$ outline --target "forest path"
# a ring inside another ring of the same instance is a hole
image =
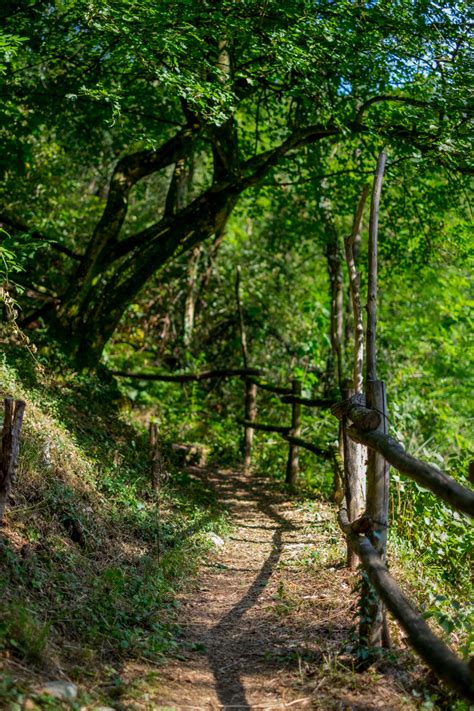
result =
[[[413,681],[406,672],[391,663],[382,674],[373,670],[360,674],[352,672],[350,654],[345,650],[353,621],[355,597],[351,590],[355,577],[343,567],[344,550],[335,519],[334,508],[327,504],[310,505],[288,500],[268,479],[248,476],[232,471],[212,471],[193,468],[192,475],[201,479],[205,485],[214,488],[220,501],[231,514],[232,534],[201,569],[197,583],[182,596],[179,621],[184,631],[179,657],[158,670],[157,678],[149,683],[141,701],[136,695],[127,708],[146,709],[365,709],[412,709],[420,707],[410,693]],[[137,678],[138,669],[129,669],[127,676]],[[142,679],[148,677],[142,668]]]

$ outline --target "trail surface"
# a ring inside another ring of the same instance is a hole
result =
[[[232,471],[214,472],[195,468],[193,474],[215,489],[220,500],[230,513],[233,526],[231,535],[202,569],[196,585],[182,597],[179,619],[184,631],[179,657],[160,670],[157,681],[140,702],[135,699],[129,708],[166,709],[348,709],[355,710],[420,708],[420,702],[412,694],[416,682],[414,669],[406,671],[406,658],[400,667],[392,661],[383,668],[359,674],[353,672],[349,645],[356,598],[351,589],[356,579],[343,566],[344,550],[336,527],[334,509],[328,505],[311,506],[286,500],[266,479],[251,478]]]

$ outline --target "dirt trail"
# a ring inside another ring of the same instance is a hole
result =
[[[264,479],[250,478],[231,471],[211,472],[197,469],[192,472],[215,489],[220,500],[230,512],[233,525],[232,535],[201,571],[196,588],[188,591],[181,601],[180,619],[184,632],[179,658],[160,670],[158,683],[148,690],[146,702],[133,707],[152,709],[365,709],[416,709],[420,705],[411,694],[415,681],[413,668],[409,673],[392,662],[385,669],[358,674],[353,672],[347,646],[353,619],[355,595],[350,591],[355,578],[342,567],[343,549],[336,528],[334,510],[328,505],[312,509],[300,503],[289,502]]]

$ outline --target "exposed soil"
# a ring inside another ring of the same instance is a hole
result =
[[[357,597],[352,590],[357,577],[344,568],[344,549],[337,528],[334,509],[326,504],[311,506],[287,499],[267,480],[228,471],[211,471],[194,468],[193,474],[215,488],[219,499],[231,514],[232,534],[201,569],[197,585],[182,597],[179,619],[184,631],[179,657],[161,669],[155,682],[146,682],[147,670],[130,667],[123,671],[132,684],[141,676],[143,683],[137,687],[133,699],[122,699],[126,708],[149,709],[364,709],[414,709],[420,707],[423,670],[403,647],[373,669],[363,673],[354,672],[350,645]],[[394,625],[392,631],[395,641],[401,642]]]

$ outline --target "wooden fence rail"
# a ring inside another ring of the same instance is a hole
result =
[[[457,510],[474,517],[474,491],[462,485],[435,466],[422,461],[407,453],[401,444],[387,434],[379,431],[369,431],[374,428],[368,425],[380,419],[380,414],[376,411],[354,404],[349,401],[344,401],[331,408],[336,417],[340,418],[346,415],[353,422],[353,426],[346,429],[346,433],[356,442],[363,444],[382,455],[386,461],[396,469],[410,478],[424,488],[429,490]]]
[[[453,689],[470,699],[474,698],[474,676],[469,665],[464,662],[432,631],[423,618],[413,607],[387,569],[384,561],[387,530],[387,522],[380,519],[387,515],[388,480],[379,490],[382,497],[379,510],[376,503],[374,510],[351,523],[344,507],[339,511],[338,520],[349,547],[359,559],[380,599],[405,631],[412,647],[440,679]],[[364,395],[359,394],[344,401],[331,404],[332,413],[339,419],[353,424],[343,428],[343,434],[375,451],[380,458],[381,472],[390,464],[425,488],[430,490],[459,511],[472,515],[474,503],[474,492],[461,485],[446,474],[406,453],[402,446],[385,433],[383,427],[386,420],[383,403],[376,409],[366,407]],[[293,434],[295,421],[299,427],[299,415],[290,427],[239,420],[241,424],[259,431],[278,434],[291,445],[308,450],[319,457],[333,462],[334,468],[340,469],[336,448],[323,448]],[[360,631],[365,637],[365,643],[371,650],[382,645],[384,628],[383,623],[384,610],[376,600],[377,610],[372,610],[368,617],[368,628]],[[293,406],[303,398],[293,395],[280,398],[283,403]],[[370,624],[374,617],[377,621],[375,628]],[[381,381],[373,381],[375,387]],[[366,596],[370,599],[370,592],[366,591]],[[380,480],[381,473],[374,475]],[[382,387],[382,400],[385,398]]]
[[[270,433],[274,433],[282,435],[287,435],[291,430],[291,426],[282,426],[269,424],[259,423],[253,421],[247,420],[238,420],[238,423],[244,426],[244,427],[253,429],[259,431]]]
[[[365,445],[381,454],[386,460],[390,464],[399,471],[415,481],[424,488],[429,490],[457,510],[474,517],[474,492],[461,484],[434,466],[422,461],[407,453],[401,444],[388,435],[377,432],[360,432],[356,427],[347,428],[347,433],[356,441]]]
[[[279,395],[291,395],[292,391],[292,387],[286,387],[280,386],[273,384],[268,383],[252,378],[252,382],[256,384],[259,389],[273,393]]]
[[[288,395],[284,395],[280,397],[280,401],[285,404],[291,404],[296,403],[301,405],[305,407],[309,407],[311,408],[315,407],[320,408],[329,408],[335,404],[333,400],[326,399],[322,398],[308,398],[297,396],[292,394]]]
[[[299,447],[307,450],[311,452],[319,457],[324,459],[333,461],[336,457],[336,452],[335,448],[322,448],[307,441],[299,437],[296,437],[290,434],[282,434],[282,437],[287,441]]]
[[[345,509],[341,509],[338,518],[340,526],[350,545],[358,556],[372,583],[388,608],[404,629],[412,646],[439,678],[451,687],[470,699],[474,699],[474,677],[468,665],[458,658],[447,645],[434,634],[421,615],[417,613],[396,582],[388,572],[384,563],[372,543],[366,535],[359,535],[353,531]]]
[[[179,382],[177,383],[196,382],[208,379],[220,378],[247,377],[260,375],[262,371],[258,369],[248,368],[237,368],[235,369],[217,369],[205,371],[198,373],[189,373],[175,374],[151,372],[140,373],[117,370],[110,371],[112,374],[118,377],[138,379],[146,381]]]

